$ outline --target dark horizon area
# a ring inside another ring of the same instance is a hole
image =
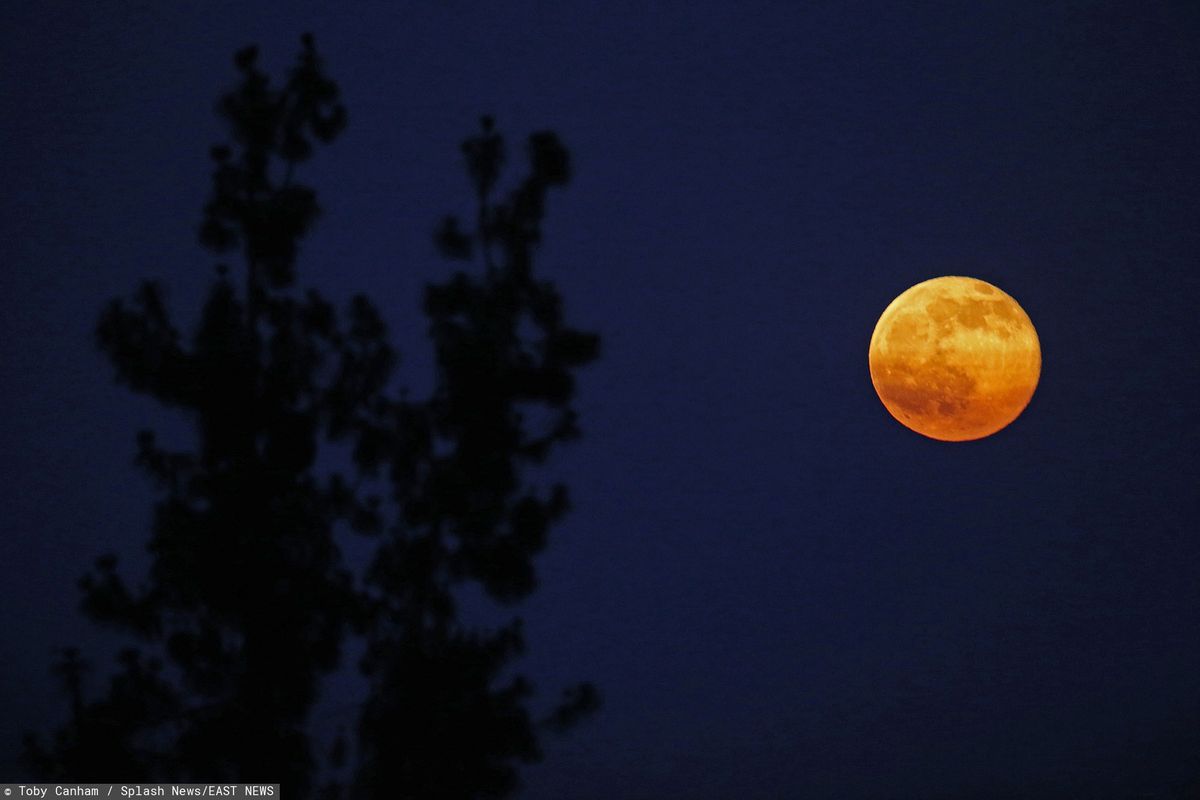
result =
[[[728,4],[327,5],[95,3],[62,8],[0,3],[0,165],[7,189],[0,198],[0,519],[0,599],[0,779],[27,779],[17,762],[22,732],[50,732],[69,707],[50,670],[56,647],[80,645],[94,665],[89,688],[102,687],[116,639],[81,616],[76,581],[100,554],[114,550],[134,583],[145,569],[153,486],[133,465],[139,428],[186,445],[194,433],[181,418],[118,385],[93,336],[103,305],[156,278],[180,327],[193,331],[216,260],[195,242],[210,181],[209,147],[225,138],[213,101],[236,82],[232,53],[253,42],[272,76],[292,63],[301,34],[311,30],[350,115],[345,135],[300,169],[324,210],[298,256],[299,287],[315,286],[338,304],[363,291],[379,306],[400,353],[399,381],[421,396],[434,373],[420,293],[452,272],[430,241],[444,213],[474,213],[458,144],[490,113],[508,139],[514,172],[527,134],[550,128],[572,153],[573,180],[550,194],[536,271],[559,286],[569,319],[602,337],[601,358],[580,373],[576,403],[583,436],[552,458],[542,473],[571,487],[572,507],[537,560],[538,590],[513,610],[524,618],[528,651],[515,665],[536,683],[541,708],[569,681],[594,680],[604,707],[564,736],[545,739],[545,762],[523,769],[519,800],[1063,798],[1200,797],[1200,468],[1198,340],[1200,332],[1200,6],[1186,3]],[[937,275],[972,275],[1017,299],[1036,326],[1043,354],[1040,384],[1024,414],[995,436],[964,444],[928,441],[893,421],[873,391],[866,356],[872,328],[888,303],[908,287]],[[354,722],[355,678],[338,675],[312,715],[318,739]],[[466,613],[492,620],[495,611],[472,593]]]

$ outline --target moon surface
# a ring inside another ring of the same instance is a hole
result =
[[[1022,413],[1033,395],[1040,377],[1041,351],[1036,331],[1029,317],[1013,298],[986,281],[960,276],[946,276],[924,281],[903,292],[885,309],[872,334],[869,351],[869,365],[873,386],[887,410],[903,425],[924,436],[943,441],[964,441],[984,438],[1006,427]]]

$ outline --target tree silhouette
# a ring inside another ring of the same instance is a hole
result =
[[[113,300],[102,313],[96,336],[122,383],[186,414],[198,433],[194,450],[170,451],[148,430],[137,435],[137,463],[157,484],[149,573],[136,589],[125,583],[113,555],[102,556],[81,582],[86,616],[133,637],[105,691],[89,701],[83,688],[86,666],[76,649],[66,650],[58,669],[71,701],[71,720],[48,741],[27,737],[26,759],[44,779],[272,781],[284,784],[289,797],[501,798],[516,788],[519,763],[537,760],[542,730],[563,730],[599,704],[589,683],[567,688],[557,706],[540,716],[531,711],[532,687],[522,676],[504,678],[524,646],[519,617],[496,629],[470,627],[460,619],[455,596],[470,581],[503,605],[520,601],[535,589],[534,558],[569,505],[565,486],[538,484],[533,475],[557,446],[577,436],[573,373],[597,356],[599,338],[566,325],[559,292],[532,272],[548,191],[569,181],[569,154],[552,132],[534,133],[528,140],[529,173],[506,198],[495,200],[505,151],[490,117],[462,147],[479,209],[472,230],[446,216],[433,236],[445,257],[480,262],[480,275],[457,270],[447,281],[427,286],[423,303],[436,358],[436,384],[429,398],[413,402],[391,380],[396,358],[377,308],[360,294],[340,313],[316,291],[295,289],[298,246],[320,212],[315,191],[297,180],[297,168],[340,134],[347,121],[336,84],[326,77],[311,36],[304,36],[298,61],[278,88],[258,69],[253,46],[235,54],[241,83],[217,104],[232,141],[212,148],[213,182],[199,234],[204,246],[222,256],[240,256],[240,272],[220,263],[193,336],[186,340],[173,324],[158,284],[147,281],[129,301]],[[324,677],[336,669],[348,637],[365,640],[365,689],[354,747],[338,740],[331,758],[336,767],[350,748],[356,759],[347,779],[322,783],[308,718]],[[345,564],[336,541],[344,530],[371,540],[369,564]]]

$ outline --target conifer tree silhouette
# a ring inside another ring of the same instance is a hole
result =
[[[158,283],[146,282],[130,300],[113,300],[102,313],[96,337],[122,383],[186,415],[198,433],[194,450],[170,451],[148,430],[137,435],[137,463],[157,484],[148,575],[135,589],[119,574],[115,556],[103,555],[80,583],[86,616],[133,637],[106,689],[90,700],[84,691],[86,665],[76,648],[65,650],[58,671],[71,701],[71,719],[46,742],[29,735],[25,758],[47,780],[280,781],[289,797],[420,798],[505,797],[517,787],[519,764],[540,758],[539,734],[564,729],[598,706],[597,690],[586,683],[566,689],[555,707],[535,715],[531,684],[520,676],[501,681],[524,646],[519,617],[493,631],[469,627],[459,618],[455,593],[470,581],[499,603],[514,604],[536,589],[534,559],[569,506],[566,486],[537,484],[535,473],[557,446],[577,436],[574,372],[597,357],[599,337],[568,326],[556,286],[533,275],[547,193],[570,179],[570,155],[552,132],[528,137],[529,173],[506,198],[496,199],[505,146],[490,117],[462,147],[479,208],[472,230],[447,216],[434,231],[437,248],[450,259],[479,262],[478,275],[462,270],[426,288],[424,306],[438,370],[431,397],[413,402],[393,384],[396,357],[376,305],[360,294],[340,313],[316,291],[296,289],[299,243],[320,213],[315,191],[298,179],[298,168],[342,131],[347,119],[336,84],[326,76],[311,36],[304,36],[298,61],[278,88],[259,70],[253,46],[235,54],[241,84],[218,103],[232,141],[212,148],[213,182],[199,234],[204,247],[241,265],[220,264],[193,335],[186,338],[175,328]],[[367,643],[360,669],[367,679],[348,777],[322,783],[309,712],[353,635]],[[335,538],[341,530],[370,539],[373,550],[366,565],[345,564]],[[336,447],[350,450],[352,466],[332,469],[319,456]]]

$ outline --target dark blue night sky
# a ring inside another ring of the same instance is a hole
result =
[[[1200,6],[1189,2],[732,3],[572,2],[311,4],[98,2],[0,4],[0,474],[0,662],[0,773],[15,776],[20,731],[50,728],[66,709],[47,671],[56,645],[108,643],[78,615],[75,581],[99,553],[117,549],[133,571],[143,565],[152,489],[132,465],[134,432],[150,423],[177,439],[189,429],[116,384],[91,335],[102,304],[150,276],[162,279],[178,318],[193,321],[213,264],[194,239],[209,181],[207,147],[222,137],[212,100],[235,81],[231,52],[254,41],[275,73],[292,60],[300,33],[311,29],[351,112],[348,133],[306,170],[326,212],[300,258],[301,278],[340,300],[365,290],[386,310],[410,386],[427,386],[430,366],[419,290],[448,269],[429,241],[439,217],[471,208],[457,144],[490,111],[513,142],[545,126],[558,132],[574,156],[575,180],[552,198],[538,269],[559,283],[574,323],[603,334],[603,356],[580,384],[581,439],[550,470],[571,484],[575,508],[540,561],[541,589],[522,607],[530,648],[524,670],[549,691],[572,679],[594,679],[605,696],[603,712],[548,748],[546,763],[525,771],[524,800],[1200,797],[1200,360]],[[894,422],[876,398],[867,371],[867,344],[878,314],[907,286],[944,273],[979,276],[1016,297],[1039,329],[1044,359],[1041,385],[1024,415],[994,438],[954,445],[923,439]],[[317,715],[318,725],[345,723],[339,685]]]

